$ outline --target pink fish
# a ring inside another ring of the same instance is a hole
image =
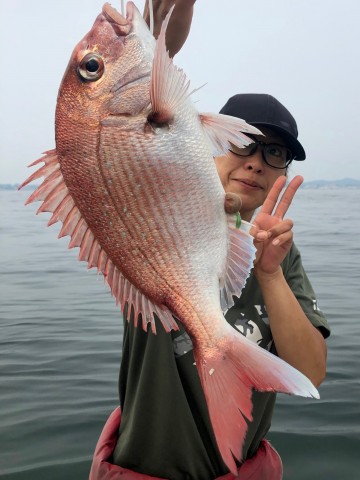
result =
[[[56,112],[56,148],[32,164],[45,163],[22,186],[41,177],[46,177],[26,202],[43,201],[38,211],[53,212],[49,225],[59,221],[63,223],[59,236],[70,235],[69,248],[80,247],[79,259],[102,272],[118,304],[132,306],[136,323],[140,313],[143,329],[155,331],[154,313],[167,331],[178,328],[173,315],[181,321],[192,339],[196,364],[206,398],[212,424],[221,455],[230,470],[236,474],[235,458],[241,460],[242,446],[247,429],[246,419],[252,420],[251,389],[282,392],[317,397],[317,391],[306,377],[280,359],[247,340],[224,320],[223,311],[233,304],[232,295],[239,295],[253,264],[255,251],[246,221],[238,228],[235,215],[226,215],[224,208],[225,195],[213,159],[214,152],[225,153],[231,142],[240,147],[252,141],[241,132],[260,133],[241,120],[215,114],[199,114],[192,103],[185,74],[173,64],[166,51],[165,42],[166,18],[157,43],[133,3],[128,2],[126,18],[106,3],[91,30],[75,48],[60,86]]]

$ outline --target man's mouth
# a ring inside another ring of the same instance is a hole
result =
[[[233,179],[236,181],[240,184],[246,188],[248,188],[254,190],[261,190],[264,188],[256,182],[250,180],[244,179]]]

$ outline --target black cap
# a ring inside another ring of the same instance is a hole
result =
[[[282,138],[295,157],[295,160],[305,160],[306,156],[304,149],[297,139],[298,133],[296,121],[289,111],[276,99],[272,96],[267,94],[238,94],[231,97],[220,111],[220,113],[244,119],[250,125],[258,126],[261,131],[261,126],[265,126],[277,132]]]

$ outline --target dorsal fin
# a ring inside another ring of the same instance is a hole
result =
[[[151,323],[151,330],[156,333],[154,314],[158,317],[167,332],[171,330],[178,330],[178,326],[171,313],[165,306],[156,304],[147,298],[133,285],[127,280],[107,255],[94,235],[75,203],[66,185],[60,169],[56,151],[52,149],[43,157],[34,162],[30,167],[44,161],[45,165],[41,167],[20,185],[19,189],[38,178],[45,177],[41,185],[29,197],[26,204],[39,200],[44,201],[36,213],[45,211],[53,213],[48,225],[61,221],[63,224],[58,237],[67,236],[71,237],[68,248],[80,247],[79,260],[88,262],[88,268],[96,267],[104,276],[105,280],[109,285],[113,296],[123,311],[127,302],[129,306],[128,313],[133,307],[136,324],[140,313],[142,318],[142,326],[145,331]]]
[[[249,275],[255,259],[256,249],[253,243],[253,237],[249,234],[252,224],[241,220],[240,228],[237,224],[239,217],[236,215],[227,215],[228,221],[229,236],[230,242],[230,250],[228,255],[227,268],[226,274],[220,292],[221,306],[224,312],[234,305],[233,295],[239,297]]]

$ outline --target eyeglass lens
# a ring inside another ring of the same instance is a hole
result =
[[[273,143],[267,144],[256,139],[254,139],[254,143],[248,145],[243,148],[239,148],[232,144],[230,151],[235,154],[241,156],[250,156],[254,154],[260,145],[262,149],[263,156],[265,163],[275,168],[286,168],[289,164],[293,157],[291,151],[286,147],[282,145]]]

